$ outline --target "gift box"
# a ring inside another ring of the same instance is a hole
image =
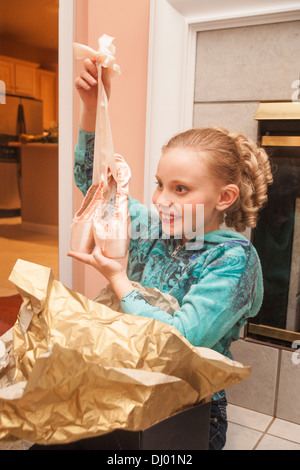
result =
[[[18,259],[10,277],[23,299],[16,324],[2,339],[7,352],[1,361],[0,382],[0,439],[17,438],[44,445],[73,443],[81,440],[105,436],[116,431],[125,446],[144,449],[154,446],[181,446],[194,445],[199,447],[207,445],[209,421],[209,400],[213,394],[248,377],[252,369],[209,349],[193,347],[174,327],[146,317],[125,314],[112,309],[101,303],[101,298],[96,302],[67,288],[54,278],[51,269]]]
[[[210,401],[204,402],[194,406],[186,410],[176,414],[142,431],[135,432],[123,430],[119,431],[117,436],[122,450],[208,450],[209,437],[210,415],[211,405]]]
[[[97,437],[85,439],[67,445],[53,446],[34,446],[30,450],[47,450],[51,449],[55,450],[59,449],[66,450],[113,450],[117,451],[138,450],[208,450],[211,401],[205,401],[188,409],[163,420],[156,424],[142,431],[115,430],[111,433]]]

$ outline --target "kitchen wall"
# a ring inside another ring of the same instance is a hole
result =
[[[0,19],[0,55],[10,55],[16,58],[40,63],[42,67],[49,64],[57,63],[58,59],[58,22],[59,0],[30,0],[30,2],[24,2],[24,0],[12,0],[8,2],[5,0],[0,0],[0,8],[1,12]]]
[[[76,41],[84,43],[97,50],[98,39],[103,33],[115,37],[115,41],[117,61],[121,68],[121,75],[113,79],[112,95],[109,104],[109,111],[115,151],[123,155],[131,168],[132,176],[130,188],[130,192],[133,197],[143,201],[146,112],[147,78],[150,0],[132,0],[124,2],[124,0],[115,0],[111,3],[104,0],[76,0]],[[83,292],[92,299],[106,283],[102,276],[93,269],[75,262],[74,273],[74,289]],[[77,139],[80,107],[78,94],[74,91],[75,106],[74,133]],[[75,206],[78,207],[82,200],[82,196],[76,188],[74,188],[74,196]],[[80,70],[81,64],[76,63],[76,74]]]
[[[257,134],[257,122],[253,119],[260,101],[269,100],[291,100],[294,90],[291,85],[299,78],[299,61],[294,58],[299,57],[300,43],[300,21],[292,21],[281,23],[198,32],[197,42],[194,111],[194,126],[219,125],[234,130],[240,131],[256,141]],[[227,394],[229,402],[238,405],[300,424],[300,400],[298,391],[300,386],[300,367],[293,352],[276,347],[251,342],[241,339],[232,345],[231,350],[236,360],[252,366],[252,375],[243,382],[228,389]]]
[[[37,45],[34,46],[32,45],[29,46],[25,44],[14,39],[13,37],[1,34],[0,35],[0,55],[3,55],[38,63],[41,65],[41,68],[54,71],[57,71],[58,55],[58,49],[52,49],[42,48]]]

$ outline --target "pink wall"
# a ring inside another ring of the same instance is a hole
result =
[[[143,201],[145,139],[146,117],[147,77],[150,0],[77,0],[76,29],[76,36],[75,41],[84,43],[97,50],[98,39],[103,33],[115,38],[116,54],[117,62],[121,68],[121,75],[113,79],[112,88],[112,94],[109,105],[109,109],[115,152],[123,155],[131,168],[132,176],[130,188],[130,192],[133,197]],[[83,293],[89,298],[93,298],[106,283],[103,277],[93,269],[76,262],[74,272],[74,289]],[[79,99],[75,92],[75,115],[74,119],[75,133],[77,139],[79,116]],[[78,190],[74,187],[74,196],[75,208],[79,205],[82,199]],[[80,69],[80,65],[76,63],[75,68],[76,74]]]

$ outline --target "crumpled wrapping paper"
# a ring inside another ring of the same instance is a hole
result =
[[[162,294],[157,288],[151,288],[145,287],[138,283],[132,281],[131,283],[135,289],[138,289],[148,302],[167,312],[172,315],[174,312],[180,308],[178,301],[172,296],[167,293]],[[122,312],[119,300],[115,293],[110,284],[108,284],[105,288],[100,291],[98,295],[94,299],[94,301],[99,302],[105,305],[115,311]]]
[[[208,349],[193,347],[175,328],[153,319],[118,312],[101,303],[101,292],[96,303],[67,288],[54,278],[51,269],[18,259],[10,277],[23,299],[17,322],[1,339],[11,350],[9,364],[0,373],[1,384],[0,395],[0,438],[18,438],[42,444],[66,443],[106,433],[118,428],[134,431],[142,430],[174,414],[210,398],[212,394],[249,376],[252,369]],[[156,302],[165,302],[162,295],[148,290],[148,294],[156,297]],[[167,297],[167,302],[172,310],[172,299]],[[104,293],[109,296],[107,288]]]

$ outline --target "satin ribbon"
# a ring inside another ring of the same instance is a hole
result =
[[[105,188],[108,183],[108,169],[116,181],[116,168],[115,159],[111,129],[108,110],[108,99],[101,79],[102,67],[107,68],[112,76],[120,74],[120,67],[116,64],[115,53],[116,48],[112,43],[114,39],[107,35],[102,35],[98,41],[99,47],[97,51],[85,45],[73,43],[74,55],[76,59],[95,59],[98,72],[98,88],[97,109],[95,131],[94,163],[93,168],[93,185],[98,185],[102,180]]]

